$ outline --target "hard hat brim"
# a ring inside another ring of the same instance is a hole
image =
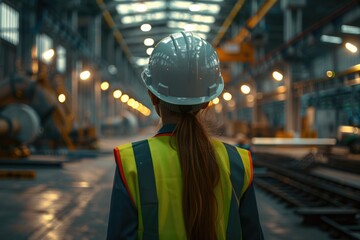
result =
[[[197,97],[195,98],[167,96],[163,94],[159,93],[159,91],[153,87],[150,83],[151,76],[148,75],[146,69],[142,74],[142,78],[145,85],[148,90],[149,90],[157,97],[161,100],[171,104],[178,105],[194,105],[201,104],[207,102],[208,102],[219,96],[222,92],[224,88],[224,82],[221,75],[220,75],[217,88],[213,95],[207,96]]]

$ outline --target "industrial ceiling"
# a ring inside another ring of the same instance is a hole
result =
[[[209,41],[216,47],[223,46],[227,42],[233,42],[237,43],[248,41],[256,45],[261,44],[267,54],[284,44],[284,12],[282,8],[284,1],[298,7],[301,12],[298,17],[302,18],[300,28],[304,30],[320,24],[325,21],[337,21],[330,17],[340,11],[346,11],[345,6],[354,5],[359,1],[349,0],[324,0],[310,1],[300,0],[294,1],[260,0],[227,0],[189,1],[175,1],[165,0],[161,1],[97,0],[99,6],[109,27],[122,36],[122,46],[130,61],[136,66],[141,66],[147,63],[147,58],[153,46],[162,38],[174,32],[185,30],[192,31]],[[145,26],[151,29],[140,30]]]
[[[320,41],[321,36],[325,34],[341,37],[358,39],[359,35],[346,33],[341,30],[342,25],[359,28],[360,26],[359,0],[236,0],[186,0],[178,1],[172,0],[150,1],[128,0],[38,0],[44,8],[51,8],[61,16],[64,13],[75,12],[79,13],[79,34],[86,35],[81,30],[81,24],[86,30],[91,23],[91,19],[100,16],[103,20],[102,34],[114,36],[115,44],[119,45],[127,60],[137,73],[141,72],[148,60],[149,54],[158,41],[172,33],[184,30],[195,32],[217,47],[220,58],[224,57],[233,62],[240,62],[246,64],[246,68],[256,71],[262,71],[261,64],[270,61],[282,52],[300,46],[300,58],[304,61],[308,58],[336,46],[336,44]],[[245,43],[251,45],[251,51],[245,55],[243,51],[248,48],[243,48],[235,58],[228,58],[222,51],[226,49],[234,52],[234,44],[240,46]],[[286,5],[290,6],[290,12],[298,19],[297,26],[287,26],[286,14],[284,10]],[[287,32],[294,27],[299,28],[290,37],[286,36]],[[353,14],[345,17],[346,13],[354,9],[358,9]],[[149,28],[141,30],[144,26]]]

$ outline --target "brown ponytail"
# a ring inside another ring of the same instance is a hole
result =
[[[175,136],[182,168],[183,180],[183,200],[182,198],[184,221],[188,239],[193,240],[203,239],[212,240],[216,240],[216,230],[217,204],[214,189],[218,182],[220,177],[219,168],[217,164],[214,151],[208,135],[205,129],[194,114],[190,113],[183,113],[181,119],[178,123],[175,132]]]

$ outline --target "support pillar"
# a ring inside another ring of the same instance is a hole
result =
[[[284,42],[288,42],[297,34],[301,32],[302,28],[302,10],[301,8],[305,6],[307,0],[282,0],[281,5],[284,12]],[[284,68],[284,85],[286,88],[285,113],[285,130],[292,133],[295,129],[295,116],[299,115],[298,113],[300,110],[296,104],[295,106],[292,86],[293,78],[292,74],[293,66],[291,62],[287,61]],[[293,54],[293,49],[288,49],[288,54]]]
[[[96,132],[99,137],[101,134],[101,111],[99,110],[101,106],[101,87],[100,89],[101,81],[101,69],[94,69],[93,79],[94,95],[93,113],[92,116],[93,122],[95,126]],[[102,34],[101,25],[102,17],[101,15],[97,15],[94,20],[94,24],[93,28],[94,28],[93,34],[94,42],[93,46],[94,52],[96,59],[101,58],[102,42],[101,36]]]
[[[17,63],[18,71],[23,72],[32,72],[32,56],[31,52],[35,45],[35,40],[37,32],[35,27],[36,21],[36,17],[35,12],[29,9],[29,5],[35,6],[35,1],[29,1],[29,4],[22,4],[19,13],[19,42],[17,54]]]
[[[71,88],[72,102],[71,110],[74,118],[74,122],[75,128],[79,127],[79,112],[78,105],[79,93],[78,88],[79,76],[81,68],[80,63],[78,60],[78,55],[77,51],[74,51],[71,55],[71,70],[72,68],[71,77]],[[76,11],[74,10],[71,14],[71,26],[74,31],[77,31],[78,25],[78,15]]]

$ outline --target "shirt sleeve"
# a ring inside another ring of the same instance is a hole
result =
[[[138,229],[138,220],[137,211],[119,175],[118,169],[116,169],[114,179],[111,200],[109,217],[107,235],[107,240],[117,240],[121,239],[126,240],[130,240],[137,239]]]
[[[251,183],[249,187],[245,192],[242,197],[240,201],[239,213],[241,221],[243,237],[243,239],[250,240],[262,240],[264,239],[262,229],[260,224],[257,206],[254,188],[253,183]]]

